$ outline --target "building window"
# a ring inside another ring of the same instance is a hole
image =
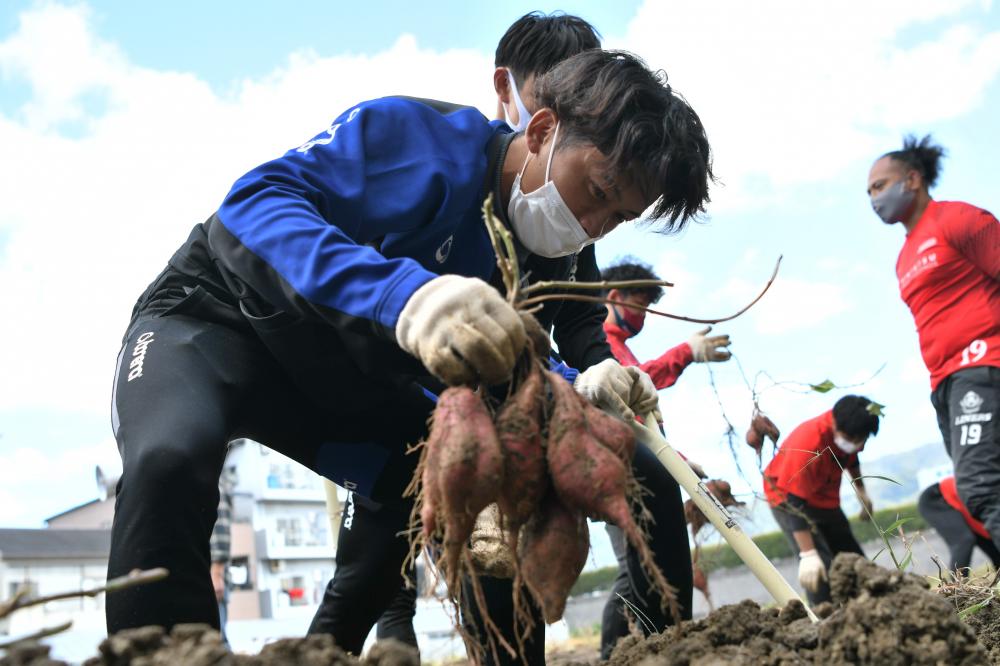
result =
[[[253,582],[250,575],[250,566],[248,557],[242,556],[233,558],[229,566],[229,570],[231,586],[232,590],[253,590]]]

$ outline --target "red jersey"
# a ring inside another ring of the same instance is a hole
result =
[[[639,362],[626,345],[626,341],[631,335],[614,323],[605,321],[604,330],[613,355],[622,366],[637,366],[649,375],[657,389],[664,389],[674,385],[685,368],[693,362],[693,352],[689,344],[685,342],[668,350],[658,358],[643,363]]]
[[[932,390],[946,377],[958,370],[976,366],[1000,366],[1000,223],[988,212],[965,203],[932,201],[907,237],[898,257],[896,268],[901,296],[911,310],[916,323],[923,359],[930,373]]]
[[[990,535],[983,524],[972,516],[959,497],[957,491],[955,479],[953,476],[946,478],[939,482],[939,487],[942,497],[946,503],[960,513],[971,530],[978,535],[988,540],[992,540]]]
[[[834,443],[834,424],[832,410],[801,424],[787,436],[763,473],[765,497],[772,506],[777,506],[786,500],[788,492],[802,498],[810,506],[825,509],[839,508],[840,504],[840,487],[844,469],[854,469],[859,466],[858,453],[844,454]]]

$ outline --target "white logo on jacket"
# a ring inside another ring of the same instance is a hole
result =
[[[447,260],[453,245],[453,236],[449,236],[435,252],[435,257],[438,262],[442,264]]]

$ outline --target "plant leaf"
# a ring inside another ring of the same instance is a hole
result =
[[[899,527],[904,524],[913,520],[913,518],[900,518],[894,522],[888,527],[883,530],[883,533],[887,534],[895,531]]]
[[[904,571],[910,563],[912,559],[912,555],[913,555],[912,551],[909,551],[906,556],[903,560],[899,565],[899,570]]]
[[[873,401],[867,405],[866,410],[869,413],[878,417],[885,417],[884,411],[885,405]]]
[[[826,393],[835,388],[835,384],[828,379],[818,384],[810,384],[810,388],[815,391],[819,393]]]
[[[969,615],[977,613],[988,605],[992,598],[988,598],[964,609],[958,613],[959,618],[963,619]]]
[[[855,481],[859,480],[870,479],[877,479],[881,480],[888,481],[897,485],[902,485],[901,483],[891,478],[883,476],[877,475],[861,475],[855,479]]]

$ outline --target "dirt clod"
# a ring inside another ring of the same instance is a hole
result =
[[[927,582],[917,576],[886,570],[854,554],[838,555],[830,572],[833,607],[821,609],[826,618],[817,624],[810,623],[800,602],[792,602],[785,609],[761,608],[751,600],[721,608],[702,620],[684,623],[679,632],[669,630],[642,640],[632,636],[621,641],[611,656],[611,666],[653,665],[704,666],[735,664],[783,666],[823,664],[918,665],[971,665],[988,663],[987,653],[970,627],[960,620],[948,601],[928,590]]]
[[[249,666],[419,666],[419,657],[416,649],[392,639],[376,643],[362,660],[344,652],[329,635],[312,635],[301,638],[288,638],[268,644],[256,655],[233,654],[224,644],[218,632],[204,624],[176,625],[168,635],[161,627],[152,626],[122,631],[102,641],[98,648],[100,654],[85,661],[85,666]],[[28,644],[13,648],[0,658],[0,666],[66,666],[65,662],[50,660],[48,645]]]

